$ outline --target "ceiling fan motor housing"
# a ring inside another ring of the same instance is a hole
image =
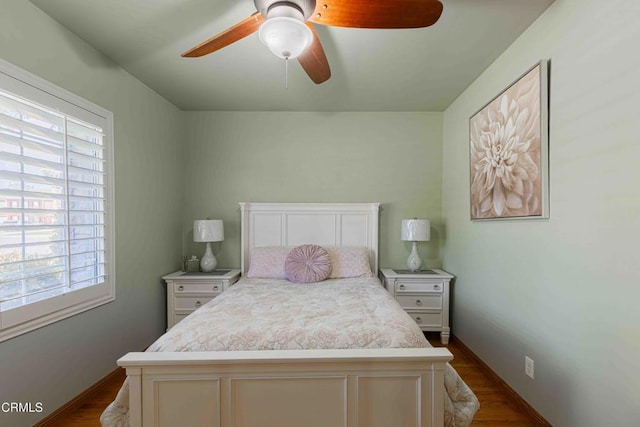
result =
[[[292,17],[298,19],[297,15],[301,12],[304,22],[311,16],[315,9],[316,5],[316,0],[288,0],[284,1],[276,0],[254,0],[256,8],[265,19],[275,16],[283,16]]]

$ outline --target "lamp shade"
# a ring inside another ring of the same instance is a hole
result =
[[[426,219],[415,219],[402,219],[402,226],[401,239],[405,241],[430,241],[430,221]]]
[[[224,240],[223,220],[195,220],[193,229],[194,239],[195,242],[218,242]]]

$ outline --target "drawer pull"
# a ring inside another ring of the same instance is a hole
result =
[[[219,287],[218,285],[214,285],[213,288],[214,291],[218,291]]]
[[[416,306],[422,306],[422,301],[418,299],[417,301],[416,299]]]
[[[183,291],[184,290],[184,286],[182,285],[181,284],[178,288],[179,291]]]
[[[403,284],[402,284],[398,287],[401,289],[405,289],[405,285]]]
[[[196,301],[195,305],[196,307],[200,307],[201,305],[201,301]]]
[[[415,318],[416,322],[421,322],[421,317],[417,317]]]
[[[434,284],[434,289],[437,290],[441,289],[440,288],[438,284],[436,284],[435,286]]]

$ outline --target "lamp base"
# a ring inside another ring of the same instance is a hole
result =
[[[407,260],[407,266],[410,271],[413,272],[419,271],[422,265],[422,262],[417,250],[417,242],[413,240],[412,245],[412,250]]]
[[[211,249],[211,245],[208,241],[206,244],[206,249],[204,254],[201,259],[200,263],[200,267],[202,272],[210,272],[214,271],[217,265],[217,261]]]

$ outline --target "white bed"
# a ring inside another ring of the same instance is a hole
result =
[[[315,284],[293,284],[284,280],[246,278],[178,324],[143,353],[129,353],[117,362],[127,370],[128,379],[116,400],[103,414],[104,425],[112,426],[176,426],[323,426],[377,427],[467,425],[477,409],[477,400],[447,362],[453,358],[445,348],[429,348],[419,328],[380,285],[374,277],[328,280]],[[329,247],[366,247],[372,272],[377,271],[378,204],[285,204],[241,203],[242,233],[242,271],[248,272],[254,248],[287,247],[311,243]]]

